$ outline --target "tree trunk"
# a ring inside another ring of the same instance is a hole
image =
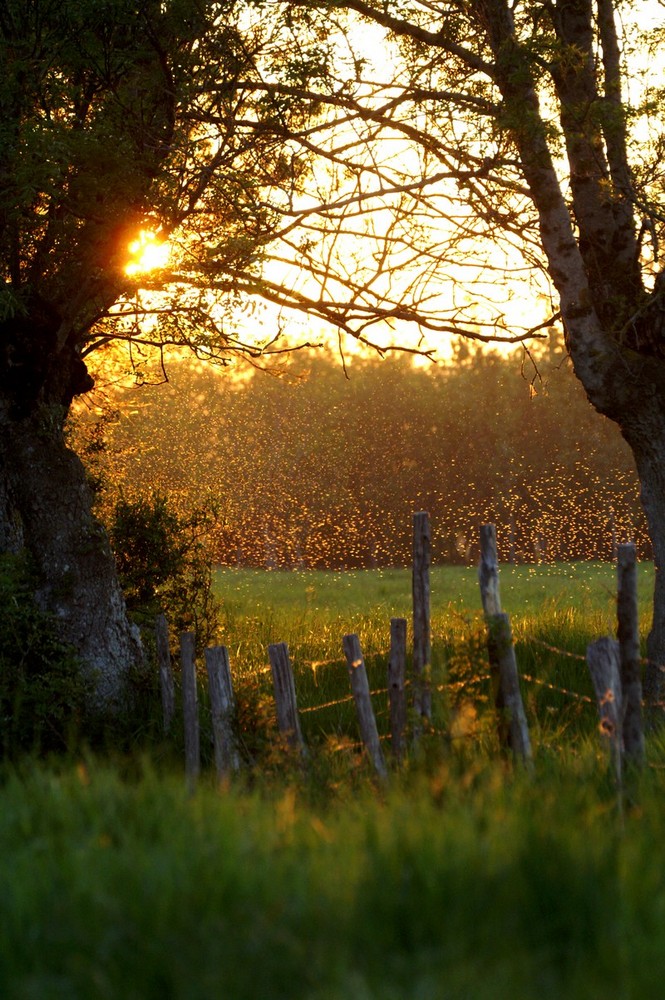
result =
[[[640,243],[637,235],[620,87],[619,56],[613,3],[598,3],[604,76],[601,88],[596,68],[598,53],[594,46],[594,7],[589,1],[563,0],[547,6],[560,48],[549,67],[557,98],[568,163],[572,213],[554,162],[548,126],[541,112],[531,53],[522,44],[515,29],[512,6],[505,0],[480,0],[472,6],[478,23],[483,26],[495,57],[494,76],[502,95],[505,115],[511,114],[511,135],[518,149],[523,173],[539,217],[540,236],[550,275],[558,292],[567,344],[576,374],[594,408],[618,424],[635,457],[653,548],[656,571],[653,623],[648,642],[649,663],[645,675],[644,692],[648,704],[655,708],[665,688],[665,574],[665,309],[665,277],[658,275],[651,293],[644,287],[640,267]]]
[[[93,709],[116,712],[123,707],[127,696],[127,679],[130,668],[143,660],[138,630],[129,624],[106,532],[91,512],[91,495],[81,461],[65,444],[63,429],[66,406],[40,403],[30,406],[28,413],[17,413],[13,399],[0,401],[0,552],[28,551],[37,582],[36,603],[56,616],[61,637],[73,646],[80,659],[84,671],[93,683]]]
[[[639,422],[634,415],[628,427],[623,426],[622,430],[634,453],[641,487],[641,499],[646,514],[653,551],[655,577],[652,626],[647,641],[647,663],[644,673],[643,692],[648,714],[653,722],[656,715],[662,717],[665,704],[665,414],[656,398],[649,408],[652,412],[648,413]]]

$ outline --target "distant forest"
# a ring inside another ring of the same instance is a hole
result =
[[[279,375],[257,372],[242,380],[186,362],[171,365],[168,385],[135,387],[116,396],[117,419],[97,423],[89,413],[74,431],[103,485],[99,508],[108,514],[117,499],[162,494],[180,514],[206,507],[214,512],[209,540],[213,559],[222,565],[278,568],[341,568],[404,565],[410,562],[412,512],[427,509],[432,519],[434,561],[461,564],[476,562],[478,526],[490,520],[497,525],[501,560],[523,562],[611,558],[617,542],[635,539],[641,558],[651,557],[631,454],[613,424],[593,411],[573,375],[562,348],[552,341],[533,362],[458,347],[453,364],[415,366],[408,355],[351,359],[347,379],[338,358],[327,354],[294,355]]]

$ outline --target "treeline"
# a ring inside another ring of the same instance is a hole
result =
[[[132,497],[154,492],[167,496],[181,514],[204,506],[215,510],[209,541],[214,559],[224,565],[307,568],[337,568],[409,564],[412,512],[427,509],[433,520],[435,561],[465,563],[477,560],[477,527],[488,520],[497,523],[501,559],[515,561],[610,559],[617,541],[634,538],[642,557],[651,555],[631,455],[613,424],[592,411],[561,350],[553,341],[533,365],[492,354],[459,349],[454,363],[444,366],[414,366],[409,356],[353,359],[346,379],[338,358],[319,354],[291,359],[280,377],[259,372],[243,379],[184,363],[172,366],[169,384],[126,391],[118,401],[120,419],[107,430],[105,451],[94,445],[105,488],[103,503],[108,510],[119,496]]]

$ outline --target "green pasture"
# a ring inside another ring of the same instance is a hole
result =
[[[224,603],[227,622],[246,619],[252,622],[260,620],[269,628],[285,630],[310,625],[337,625],[348,631],[360,631],[367,622],[384,618],[388,629],[391,615],[409,618],[411,606],[411,571],[403,569],[333,571],[271,571],[236,569],[218,569],[215,573],[215,588]],[[614,628],[616,593],[616,569],[612,563],[579,562],[560,564],[501,566],[500,583],[503,606],[516,623],[534,621],[543,615],[549,619],[579,617],[606,631]],[[480,600],[476,567],[434,566],[431,572],[431,602],[433,622],[444,632],[454,632],[459,619],[480,614]],[[638,565],[639,600],[646,628],[653,583],[653,567],[649,562]],[[273,641],[287,641],[288,636],[275,634]]]
[[[341,644],[345,632],[359,633],[373,691],[385,690],[391,616],[411,616],[411,576],[407,569],[336,572],[298,572],[219,569],[214,582],[224,608],[221,641],[228,646],[241,704],[247,693],[252,699],[251,714],[257,715],[257,704],[271,701],[271,685],[267,654],[268,643],[287,641],[294,668],[299,706],[303,711],[303,729],[307,738],[323,744],[341,738],[357,741],[357,728]],[[593,732],[597,723],[590,682],[583,658],[588,642],[616,631],[616,568],[610,563],[581,563],[501,567],[500,582],[503,607],[510,614],[534,744],[543,752],[556,753]],[[491,740],[491,727],[484,628],[476,568],[441,566],[431,569],[432,679],[434,687],[434,731],[466,733],[464,742]],[[640,564],[638,575],[642,633],[648,632],[653,571],[651,564]],[[389,717],[386,695],[378,693],[374,702],[380,733],[387,737]]]
[[[661,957],[665,949],[665,871],[660,846],[665,840],[665,740],[651,733],[645,773],[630,780],[621,808],[611,781],[582,657],[586,642],[614,629],[614,567],[576,563],[570,566],[504,567],[501,572],[502,598],[513,622],[536,763],[534,778],[512,768],[496,747],[475,569],[437,567],[432,572],[434,722],[402,766],[392,764],[389,785],[378,787],[360,749],[340,640],[345,631],[358,631],[364,646],[380,732],[387,734],[385,671],[390,616],[409,616],[410,574],[401,570],[345,573],[217,572],[216,586],[223,601],[221,640],[229,646],[245,767],[240,775],[218,787],[211,764],[209,712],[203,682],[200,691],[204,772],[194,795],[186,793],[178,731],[167,741],[155,737],[103,755],[79,751],[65,759],[26,761],[0,772],[0,900],[0,995],[5,1000],[344,1000],[582,1000],[610,993],[619,1000],[661,1000]],[[266,647],[270,641],[289,642],[309,757],[304,763],[277,741]],[[646,628],[652,570],[640,566],[640,590]]]

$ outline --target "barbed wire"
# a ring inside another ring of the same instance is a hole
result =
[[[553,683],[520,670],[520,679],[527,683],[533,684],[582,703],[596,705],[595,698]],[[578,661],[586,664],[586,655],[563,649],[536,637],[528,635],[520,638],[519,643],[531,643],[559,656]],[[434,686],[433,690],[441,692],[459,692],[477,683],[490,681],[491,677],[490,672],[484,673]],[[353,693],[339,698],[330,700],[320,705],[314,705],[299,709],[301,714],[310,714],[353,702],[354,698]],[[337,666],[346,667],[346,661],[340,658],[325,660],[300,660],[301,665],[312,669],[315,673],[320,667]],[[659,670],[665,672],[665,666],[647,658],[640,658],[640,664],[654,666]],[[389,656],[390,650],[378,650],[365,655],[365,659]],[[371,698],[389,693],[388,687],[369,691]],[[258,669],[259,673],[268,673],[271,669],[269,664]],[[411,683],[408,678],[405,682],[405,688]],[[380,710],[380,714],[385,714],[385,710]],[[656,703],[656,707],[663,703]]]
[[[559,655],[574,659],[586,663],[586,656],[582,654],[570,652],[545,642],[532,636],[527,636],[522,641],[527,641],[541,646]],[[665,665],[644,657],[639,657],[638,662],[643,665],[648,666],[652,666],[661,672],[665,672]]]
[[[353,701],[353,694],[341,698],[327,702],[321,705],[310,706],[299,709],[300,714],[305,714],[323,710]]]
[[[553,691],[567,696],[576,700],[588,703],[595,704],[595,700],[590,696],[579,693],[553,684],[525,673],[520,673],[520,679],[546,688]]]
[[[309,713],[326,709],[354,701],[354,695],[351,694],[337,699],[326,702],[322,705],[309,706],[298,710],[302,714]],[[369,691],[371,697],[388,693],[389,688],[383,688]]]
[[[595,701],[593,697],[553,683],[525,672],[520,671],[520,679],[581,703],[595,705]],[[487,682],[492,678],[488,672],[471,677],[434,686],[434,690],[441,692],[458,692],[480,682]],[[530,642],[558,655],[567,657],[586,664],[586,659],[584,655],[566,650],[531,636],[526,636],[521,642]],[[327,703],[320,706],[311,706],[301,710],[305,713],[310,713],[353,701],[353,694]],[[388,692],[387,687],[370,691],[371,696],[384,694]],[[324,661],[324,665],[343,662],[340,660]],[[380,652],[372,655],[381,656],[387,653]],[[405,686],[409,684],[408,679]]]
[[[582,654],[570,652],[570,651],[561,649],[553,645],[531,636],[527,636],[525,640],[531,642],[559,655],[580,661],[586,663],[586,657]]]

